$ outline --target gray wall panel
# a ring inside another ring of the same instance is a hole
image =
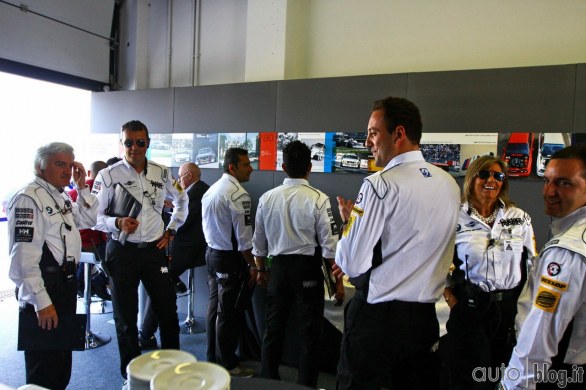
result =
[[[360,131],[366,132],[367,123],[373,101],[390,95],[406,97],[407,75],[402,73],[395,75],[384,75],[298,80],[279,81],[277,85],[277,131],[310,132],[337,131],[355,132]]]
[[[105,92],[91,93],[91,117],[90,128],[92,133],[116,133],[120,131],[121,125],[131,120],[140,120],[146,125],[150,133],[171,133],[173,129],[173,89],[168,88],[164,89],[156,89],[129,91]]]
[[[275,121],[276,82],[261,82],[257,83],[236,84],[179,88],[175,88],[175,109],[174,118],[175,122],[174,131],[178,133],[195,132],[251,132],[274,131]]]
[[[586,64],[577,64],[576,86],[576,90],[574,112],[574,132],[586,133]]]
[[[417,104],[421,111],[424,123],[424,132],[494,132],[498,131],[519,132],[542,132],[571,131],[573,124],[573,108],[575,81],[575,65],[501,69],[419,73],[409,74],[408,98]]]

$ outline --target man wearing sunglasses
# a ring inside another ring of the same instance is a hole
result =
[[[516,345],[500,386],[506,389],[584,388],[586,361],[586,245],[585,241],[586,235],[586,145],[567,147],[553,155],[545,170],[543,194],[546,214],[552,217],[551,228],[551,238],[545,245],[536,261],[528,283],[519,299],[517,325],[520,329]]]
[[[93,191],[97,196],[100,203],[97,229],[111,233],[113,238],[107,244],[106,265],[112,279],[112,298],[120,357],[120,367],[122,376],[126,379],[126,367],[130,361],[141,353],[138,340],[137,318],[138,310],[138,286],[141,281],[148,293],[160,326],[161,347],[165,349],[179,349],[179,328],[174,287],[170,277],[168,260],[165,251],[176,231],[185,221],[188,210],[188,197],[173,178],[170,169],[162,165],[147,160],[146,155],[150,140],[147,127],[141,122],[135,120],[126,123],[122,126],[121,141],[125,151],[123,160],[101,171],[94,183]],[[125,201],[138,202],[142,206],[137,216],[113,215],[113,210],[118,209],[120,198],[115,196],[117,192],[117,186],[121,186],[127,194]],[[166,197],[172,198],[174,206],[170,221],[165,232],[162,211]]]

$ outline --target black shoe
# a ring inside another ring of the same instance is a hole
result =
[[[156,338],[154,335],[150,337],[145,337],[142,332],[143,331],[139,331],[139,335],[138,340],[140,349],[142,350],[159,349]]]
[[[176,294],[183,294],[187,293],[188,290],[185,284],[180,280],[175,284],[175,290]]]

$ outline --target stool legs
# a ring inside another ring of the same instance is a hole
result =
[[[111,340],[111,336],[99,336],[98,334],[91,331],[91,308],[90,310],[91,302],[91,267],[90,263],[85,262],[84,265],[84,280],[85,284],[84,291],[84,295],[85,311],[87,319],[86,322],[85,349],[94,349],[106,344]]]

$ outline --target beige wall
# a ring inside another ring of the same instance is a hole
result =
[[[164,27],[169,20],[166,6],[149,7],[146,0],[128,0],[130,15],[135,9],[152,14],[138,19],[152,24],[146,28],[157,33],[138,34],[136,48],[148,47],[149,53],[169,53],[159,45],[172,45],[170,58],[164,55],[147,56],[137,53],[135,57],[147,62],[147,71],[126,59],[127,70],[121,84],[132,89],[231,83],[249,81],[449,70],[475,69],[586,63],[586,0],[277,0],[201,0],[200,48],[196,52],[197,65],[191,62],[195,38],[186,29],[168,39],[160,36],[180,25],[191,26],[194,22],[191,4],[193,0],[173,0],[173,9],[186,11],[172,13],[172,29]]]

